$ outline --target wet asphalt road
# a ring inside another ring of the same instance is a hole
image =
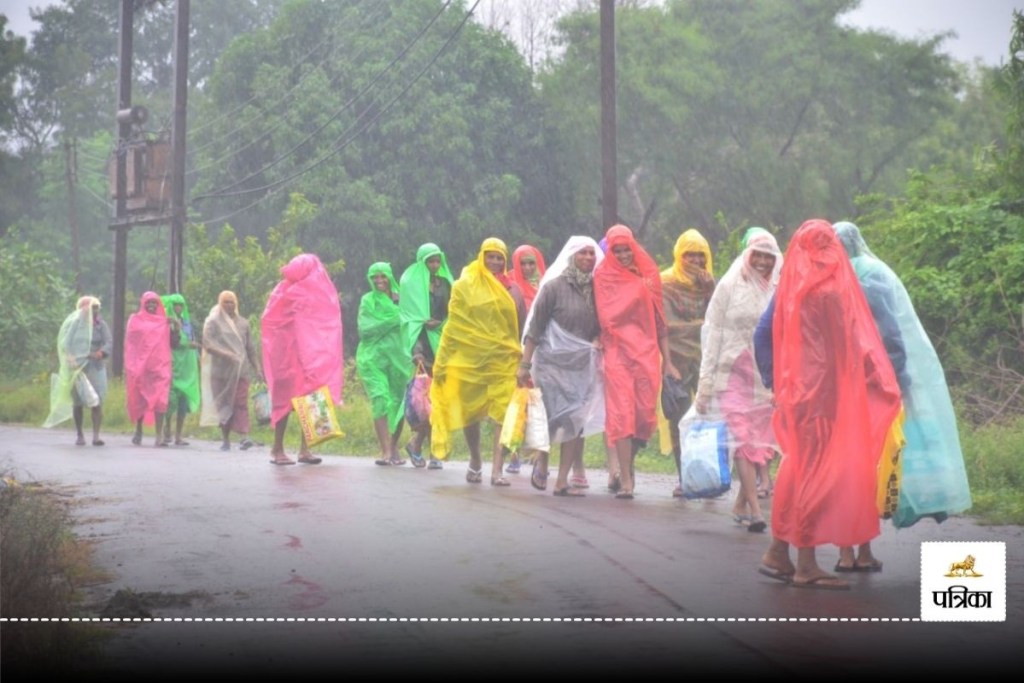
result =
[[[755,572],[769,539],[732,524],[730,499],[684,502],[671,499],[672,477],[640,474],[635,501],[618,501],[604,490],[605,472],[592,471],[587,498],[563,499],[530,488],[528,467],[505,489],[484,484],[465,483],[465,462],[448,463],[443,471],[375,467],[371,458],[327,457],[320,466],[272,467],[267,446],[224,453],[211,441],[164,449],[131,446],[128,435],[105,435],[106,447],[75,447],[70,432],[0,426],[0,468],[22,481],[42,481],[74,497],[79,536],[95,542],[95,560],[114,580],[88,589],[86,616],[97,616],[119,589],[168,594],[199,593],[188,605],[150,610],[159,619],[265,619],[257,622],[164,621],[114,625],[102,667],[105,676],[191,672],[277,676],[368,668],[395,672],[433,666],[491,673],[581,671],[603,672],[756,673],[778,677],[840,677],[870,671],[971,672],[1024,663],[1020,647],[1024,606],[1024,534],[1020,527],[981,527],[963,518],[896,531],[887,522],[873,548],[886,565],[880,574],[853,575],[850,592],[793,589]],[[1007,542],[1008,610],[1006,623],[937,624],[916,622],[920,609],[920,541],[998,540]],[[835,563],[835,548],[818,551],[823,567]]]

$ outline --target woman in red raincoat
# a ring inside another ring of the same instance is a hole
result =
[[[139,310],[130,317],[126,326],[124,350],[125,390],[127,415],[136,427],[131,443],[141,445],[144,419],[147,423],[155,419],[156,433],[155,446],[166,446],[161,437],[164,415],[167,411],[172,375],[172,361],[170,341],[171,329],[160,296],[154,292],[148,291],[141,296]]]
[[[844,250],[829,222],[809,219],[795,234],[788,249],[776,295],[772,326],[773,370],[776,410],[772,423],[784,456],[776,480],[772,514],[772,544],[762,559],[761,573],[798,587],[838,590],[850,588],[848,583],[826,572],[816,563],[815,548],[824,544],[850,546],[863,544],[880,533],[876,504],[877,468],[887,433],[901,406],[898,384],[870,310]],[[798,547],[795,567],[789,557],[789,545]]]
[[[662,371],[679,381],[680,375],[669,359],[667,328],[663,312],[660,272],[653,258],[636,242],[630,229],[623,225],[615,225],[607,231],[606,238],[611,257],[605,258],[595,270],[594,281],[595,302],[601,330],[600,341],[604,350],[606,416],[605,429],[607,443],[614,447],[621,471],[621,487],[616,494],[617,498],[632,499],[634,487],[633,465],[636,454],[657,428],[656,407]]]

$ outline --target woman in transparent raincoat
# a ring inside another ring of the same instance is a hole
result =
[[[755,234],[718,283],[707,309],[702,332],[702,356],[694,412],[705,420],[726,422],[728,443],[741,483],[733,508],[734,520],[752,532],[764,532],[767,527],[758,501],[756,481],[756,464],[766,464],[773,456],[777,445],[772,428],[772,394],[764,386],[755,366],[753,334],[761,315],[768,305],[777,284],[783,259],[774,236],[766,232]],[[691,413],[680,422],[680,432],[685,433],[695,416]]]
[[[73,417],[77,435],[76,445],[85,445],[84,428],[84,407],[91,407],[92,445],[97,446],[105,445],[99,434],[102,423],[102,404],[107,392],[106,358],[112,353],[113,341],[109,328],[100,315],[101,302],[97,297],[83,296],[78,301],[75,309],[63,322],[58,335],[57,346],[60,372],[51,376],[51,410],[43,426],[51,427]]]
[[[527,318],[523,347],[523,359],[517,372],[517,383],[525,387],[532,378],[541,391],[547,416],[550,442],[561,444],[558,475],[553,494],[561,496],[581,496],[582,490],[569,486],[568,475],[574,461],[582,455],[584,437],[604,431],[604,391],[600,352],[596,343],[600,332],[593,294],[593,271],[604,256],[594,239],[583,236],[572,236],[539,283],[538,293]],[[548,475],[548,453],[540,453],[531,476],[531,485],[545,491]]]

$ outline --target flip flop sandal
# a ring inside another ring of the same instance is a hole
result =
[[[140,445],[142,440],[141,436],[135,435],[137,436],[133,436],[131,440],[132,444],[136,445]]]
[[[553,495],[561,497],[585,497],[585,494],[582,490],[567,486],[560,489],[556,489],[553,491]]]
[[[273,459],[269,462],[274,465],[279,466],[296,465],[295,461],[288,459],[281,460]]]
[[[571,477],[569,480],[570,485],[574,488],[581,489],[589,489],[589,484],[588,480],[584,477]]]
[[[850,590],[850,584],[834,576],[828,575],[823,575],[804,581],[792,580],[789,585],[796,588],[809,589],[814,589],[838,591]]]
[[[608,485],[608,490],[614,493],[618,492],[621,488],[621,479],[620,474],[617,474],[612,477],[611,481]]]
[[[474,470],[468,467],[466,475],[466,479],[467,483],[482,483],[482,469],[478,470]]]
[[[244,451],[250,448],[255,444],[250,439],[245,439],[239,443],[239,449]]]
[[[517,458],[513,458],[510,462],[505,469],[506,472],[512,474],[518,474],[521,470],[521,461]]]
[[[300,463],[312,465],[320,464],[322,462],[322,458],[315,456],[307,456],[298,458],[298,462]]]
[[[427,469],[432,470],[439,470],[443,469],[443,463],[439,460],[431,458],[427,466]]]
[[[75,443],[79,446],[83,446],[86,445],[86,441],[84,437],[78,437]]]
[[[422,468],[426,466],[426,462],[421,454],[414,453],[408,445],[406,445],[405,449],[412,463],[415,468]]]
[[[95,439],[91,442],[93,446],[101,446],[106,445],[104,441],[100,439]]]
[[[625,489],[622,489],[615,494],[615,499],[630,500],[634,499],[634,495],[633,492]]]
[[[752,520],[747,528],[748,532],[757,533],[762,533],[767,529],[767,524],[765,520],[761,519],[755,519],[757,520]]]
[[[406,460],[402,459],[391,458],[390,462],[391,466],[396,466],[394,467],[403,466],[406,464]]]
[[[375,465],[387,467],[388,466],[392,466],[392,461],[387,459],[379,459],[375,460]]]
[[[549,474],[548,472],[539,472],[536,463],[534,463],[530,481],[532,486],[536,489],[542,491],[546,490],[546,484]]]
[[[762,565],[758,569],[759,573],[775,580],[785,583],[791,583],[795,572],[786,572]]]
[[[502,476],[496,477],[492,476],[490,480],[491,486],[504,487],[510,487],[510,482]]]

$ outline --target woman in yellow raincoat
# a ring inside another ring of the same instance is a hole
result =
[[[503,240],[494,237],[484,240],[476,260],[467,265],[453,285],[448,318],[437,350],[430,393],[431,405],[431,448],[434,458],[445,459],[451,451],[451,432],[462,428],[470,454],[467,482],[479,484],[482,480],[482,463],[480,449],[480,423],[488,417],[498,423],[502,421],[516,384],[516,370],[521,357],[520,337],[525,308],[521,292],[508,276],[506,269],[508,250]],[[491,481],[494,486],[507,486],[508,482],[502,475],[503,455],[499,442],[500,430],[495,429]]]

